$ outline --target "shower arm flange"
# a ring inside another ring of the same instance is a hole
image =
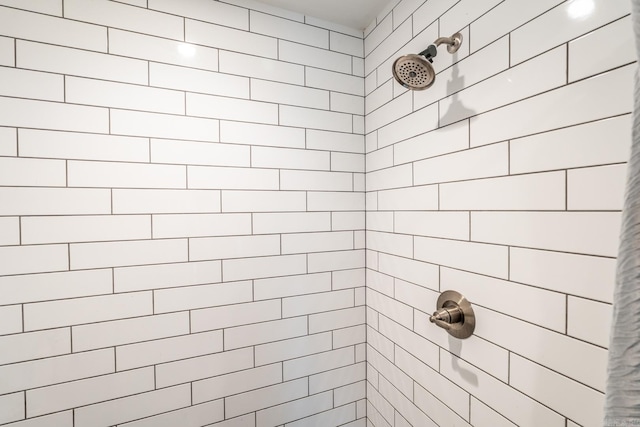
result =
[[[433,44],[437,47],[443,44],[447,44],[447,51],[450,53],[455,53],[460,48],[462,41],[462,36],[460,33],[456,33],[449,37],[441,37],[435,40]]]

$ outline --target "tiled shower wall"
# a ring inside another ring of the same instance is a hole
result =
[[[363,34],[249,1],[175,0],[1,0],[0,13],[0,424],[13,427],[197,427],[211,424],[218,427],[365,425],[364,83]]]
[[[625,0],[524,1],[520,0],[403,0],[369,28],[365,38],[367,182],[367,363],[368,418],[375,427],[464,427],[569,427],[602,425],[608,334],[620,215],[629,145],[634,52],[629,13],[631,3]],[[449,36],[460,30],[465,40],[457,54],[450,55],[443,45],[433,63],[438,74],[433,88],[409,93],[391,79],[391,64],[398,55],[419,52],[439,36]],[[475,336],[458,341],[428,321],[440,291],[456,289],[473,302],[477,319]]]

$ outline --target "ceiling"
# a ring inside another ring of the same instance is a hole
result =
[[[258,0],[263,3],[335,23],[358,30],[364,30],[390,2],[390,0],[279,0]]]

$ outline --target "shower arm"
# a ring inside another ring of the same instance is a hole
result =
[[[442,44],[447,44],[447,51],[452,54],[456,52],[459,48],[461,44],[462,40],[462,36],[460,33],[456,33],[450,37],[442,37],[438,38],[430,45],[423,51],[418,54],[424,56],[431,62],[433,62],[432,58],[434,58],[437,54],[437,48]]]

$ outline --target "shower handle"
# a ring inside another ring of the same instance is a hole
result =
[[[448,301],[448,306],[443,307],[435,311],[430,317],[430,322],[435,324],[440,327],[446,330],[450,330],[453,324],[459,323],[463,321],[464,317],[462,310],[457,304]]]
[[[459,292],[449,290],[443,292],[438,298],[436,310],[429,318],[430,322],[444,329],[451,335],[457,338],[462,339],[467,338],[472,335],[475,328],[475,315],[470,302],[463,296]]]

